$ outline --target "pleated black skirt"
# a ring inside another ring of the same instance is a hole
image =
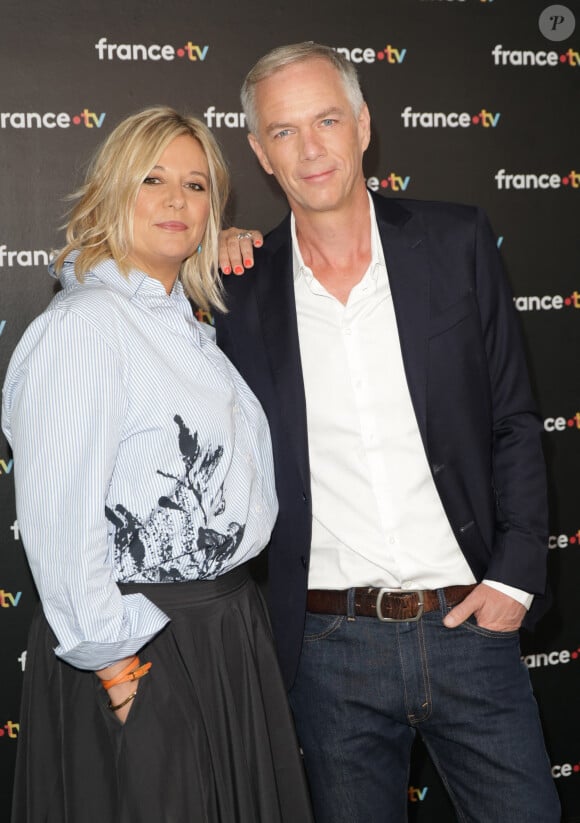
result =
[[[140,652],[141,662],[152,661],[151,673],[139,681],[138,693],[124,726],[107,708],[108,697],[94,673],[79,671],[54,656],[56,640],[39,608],[31,626],[21,712],[12,823],[308,823],[312,820],[300,755],[274,651],[269,622],[263,600],[243,567],[212,581],[120,587],[125,593],[141,591],[172,618],[168,626]]]

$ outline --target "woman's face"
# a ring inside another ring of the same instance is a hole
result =
[[[129,256],[134,267],[161,281],[169,294],[178,275],[182,261],[195,252],[204,234],[210,210],[209,175],[208,163],[201,145],[189,135],[181,135],[170,142],[142,183],[136,201],[133,226],[133,244]]]

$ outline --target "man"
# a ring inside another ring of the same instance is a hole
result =
[[[361,160],[370,140],[370,120],[353,67],[327,47],[306,43],[273,50],[250,71],[242,91],[250,144],[264,170],[276,177],[288,200],[292,214],[267,237],[250,276],[226,279],[229,314],[216,318],[219,342],[259,397],[268,416],[274,443],[280,512],[269,552],[269,600],[277,645],[309,777],[317,823],[405,821],[410,748],[416,731],[421,733],[462,820],[504,823],[559,821],[558,805],[527,673],[520,659],[518,631],[530,602],[544,592],[546,556],[544,472],[540,436],[512,302],[489,225],[480,210],[471,207],[371,197],[365,186]]]

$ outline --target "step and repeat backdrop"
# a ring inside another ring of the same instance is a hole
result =
[[[211,4],[185,0],[125,0],[117,5],[100,0],[3,0],[0,17],[0,379],[23,329],[50,301],[56,286],[45,270],[51,250],[61,245],[67,194],[81,183],[90,154],[121,118],[145,106],[163,103],[198,115],[213,130],[229,161],[233,186],[228,218],[234,225],[270,229],[285,215],[285,202],[248,149],[238,90],[245,74],[258,57],[276,45],[310,39],[335,47],[357,66],[373,120],[373,139],[364,164],[368,187],[389,196],[437,199],[483,205],[489,213],[513,289],[527,344],[531,373],[544,425],[551,501],[549,569],[554,605],[535,633],[522,636],[522,651],[541,710],[552,768],[567,823],[580,820],[580,369],[580,1],[570,0],[563,6],[535,0],[301,0],[212,0]],[[19,698],[26,661],[27,628],[38,599],[24,557],[14,502],[12,454],[0,436],[0,817],[7,820],[19,723]],[[456,818],[424,749],[417,744],[408,792],[410,820],[452,823]],[[60,470],[61,456],[50,456],[55,476]]]

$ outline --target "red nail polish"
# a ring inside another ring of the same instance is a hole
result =
[[[234,269],[234,273],[237,274],[242,274],[244,270],[242,266],[235,266]]]
[[[262,240],[257,239],[257,240],[254,241],[254,245],[257,247],[260,247],[262,244]]]
[[[222,269],[222,270],[225,275],[227,275],[231,273],[231,267],[229,266],[227,266]]]
[[[244,259],[244,264],[246,267],[250,267],[252,265],[252,261],[250,259],[246,259],[245,261]]]

